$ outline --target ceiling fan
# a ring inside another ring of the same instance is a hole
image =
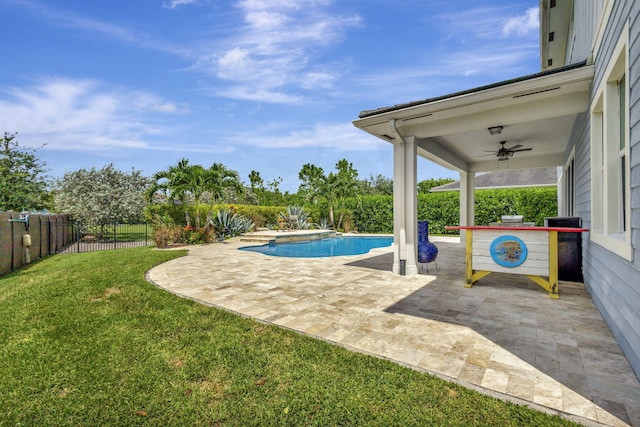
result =
[[[500,141],[501,147],[499,150],[495,151],[491,150],[486,152],[490,152],[496,155],[500,161],[507,160],[511,157],[513,157],[514,153],[518,152],[531,151],[533,148],[520,148],[523,146],[520,144],[515,145],[509,148],[506,148],[505,145],[507,141]]]

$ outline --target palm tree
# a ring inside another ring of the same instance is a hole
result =
[[[227,197],[229,190],[235,190],[237,195],[243,191],[243,186],[236,171],[229,169],[220,163],[214,163],[210,168],[206,169],[200,165],[190,165],[187,159],[181,159],[176,166],[171,166],[166,170],[158,172],[154,175],[154,183],[147,194],[151,199],[155,193],[160,191],[167,195],[170,201],[178,200],[183,204],[187,226],[191,226],[187,200],[192,196],[195,206],[195,218],[196,230],[200,230],[200,205],[204,194],[209,192],[212,202],[207,217],[206,228],[210,222],[214,204]]]
[[[150,187],[147,194],[149,200],[153,202],[153,197],[157,192],[161,192],[166,195],[171,202],[179,201],[183,207],[187,226],[190,226],[190,218],[187,200],[188,192],[186,184],[189,170],[193,165],[189,165],[188,159],[183,158],[175,166],[171,166],[165,170],[155,173],[153,177],[154,182]]]
[[[244,189],[243,185],[237,172],[228,168],[221,163],[215,163],[209,168],[204,171],[206,178],[204,181],[204,189],[211,197],[211,202],[207,216],[206,225],[208,228],[212,218],[213,209],[216,204],[228,197],[230,191],[234,191],[236,195],[243,193]]]
[[[325,176],[323,169],[312,164],[305,164],[299,174],[299,178],[302,182],[298,192],[302,194],[310,201],[316,201],[323,198],[327,203],[329,214],[329,221],[334,225],[334,209],[339,208],[346,198],[354,195],[357,191],[357,172],[353,167],[346,159],[342,159],[336,165],[337,173],[331,172]],[[336,229],[340,227],[345,213],[342,211]]]
[[[187,192],[190,193],[194,200],[195,206],[196,226],[196,230],[200,230],[200,203],[203,195],[207,188],[207,183],[210,178],[208,172],[200,165],[191,165],[186,171],[186,173],[183,178],[184,180],[184,186]]]

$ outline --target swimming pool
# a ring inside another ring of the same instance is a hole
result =
[[[257,252],[272,256],[306,258],[326,257],[363,254],[368,253],[371,249],[376,248],[390,246],[393,242],[393,237],[389,236],[352,236],[346,237],[342,236],[301,242],[282,243],[257,246],[250,246],[238,248],[241,250]]]

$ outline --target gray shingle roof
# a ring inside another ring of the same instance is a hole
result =
[[[475,176],[475,188],[479,189],[521,187],[530,187],[553,186],[557,184],[557,167],[546,167],[544,168],[538,168],[514,170],[506,170],[496,171]],[[434,192],[454,190],[458,191],[460,188],[459,180],[455,182],[432,188],[430,191]]]
[[[483,91],[523,81],[530,80],[549,75],[555,74],[574,69],[583,67],[587,64],[586,60],[581,62],[554,69],[536,73],[491,84],[436,97],[385,107],[379,108],[372,110],[364,110],[359,113],[359,118],[365,118],[388,112],[395,111],[419,105],[427,104],[446,99]]]

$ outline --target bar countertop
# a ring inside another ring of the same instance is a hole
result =
[[[569,228],[557,227],[541,227],[511,226],[446,226],[445,229],[450,230],[497,230],[520,231],[546,231],[569,232],[573,232],[577,233],[582,232],[588,232],[590,229],[583,228],[567,227]]]

